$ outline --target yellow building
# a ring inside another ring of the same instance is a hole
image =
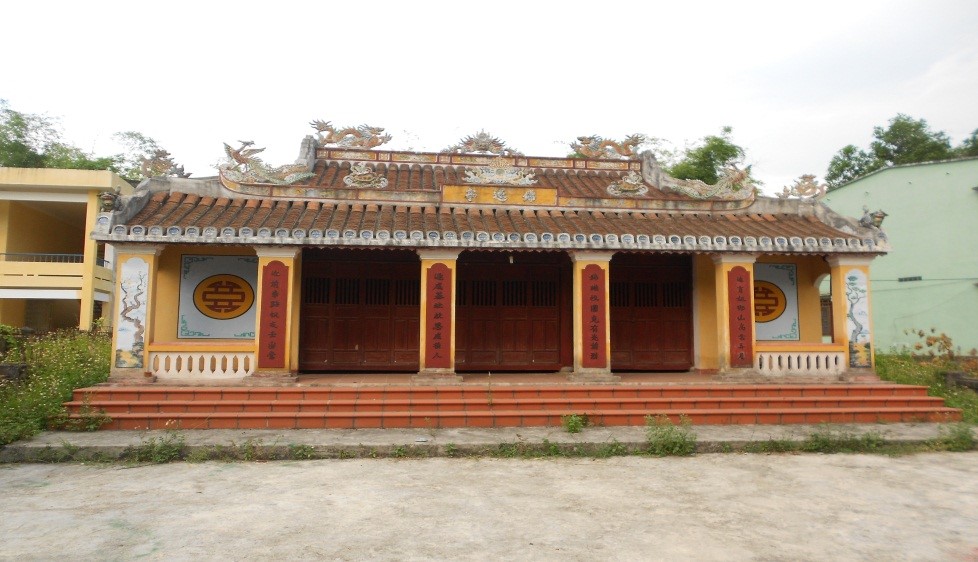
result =
[[[112,294],[115,285],[110,253],[104,243],[93,240],[89,235],[96,227],[96,218],[101,208],[100,193],[132,194],[132,186],[116,174],[108,171],[14,168],[0,167],[0,324],[43,331],[72,327],[89,329],[95,319],[105,316],[111,319]]]
[[[455,382],[469,373],[564,373],[572,381],[614,381],[620,373],[672,371],[776,381],[792,377],[838,380],[873,372],[868,274],[870,262],[889,247],[880,230],[834,213],[816,200],[822,189],[804,176],[782,199],[758,196],[745,172],[732,168],[715,185],[669,177],[650,153],[635,154],[632,144],[590,139],[571,146],[580,158],[524,156],[482,132],[436,154],[378,150],[388,138],[366,128],[338,131],[317,122],[318,140],[307,136],[295,165],[272,167],[255,157],[260,149],[226,146],[229,159],[217,179],[154,178],[143,185],[116,210],[99,215],[93,237],[117,247],[117,296],[113,378],[208,379],[275,377],[285,381],[302,374],[408,372],[418,381]],[[824,342],[819,286],[827,277],[832,288],[832,334]]]

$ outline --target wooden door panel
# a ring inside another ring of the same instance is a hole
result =
[[[690,259],[685,256],[637,256],[621,255],[612,259],[610,272],[611,356],[612,370],[688,370],[692,365],[692,310],[691,301],[692,281]]]
[[[416,254],[409,252],[375,252],[307,249],[303,255],[303,286],[300,319],[300,369],[308,371],[339,370],[417,370],[419,355],[420,303],[420,268]]]
[[[464,252],[459,259],[456,299],[456,370],[484,371],[557,370],[571,361],[570,298],[570,264],[566,254],[517,255],[512,262],[506,254]]]

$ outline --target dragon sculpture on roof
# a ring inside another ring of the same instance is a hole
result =
[[[329,145],[334,145],[345,148],[373,148],[389,142],[393,137],[389,134],[383,134],[385,128],[369,126],[365,124],[355,127],[344,127],[337,130],[329,121],[315,120],[309,123],[317,132],[317,140],[320,146]]]
[[[263,183],[279,185],[288,185],[314,176],[305,164],[295,164],[273,167],[266,164],[260,159],[256,155],[264,151],[264,148],[249,148],[254,145],[254,141],[238,141],[242,145],[236,149],[224,143],[225,151],[228,157],[228,161],[218,166],[222,175],[233,182],[242,183]]]
[[[599,158],[612,159],[627,158],[635,156],[637,147],[646,141],[646,137],[641,134],[634,134],[626,137],[624,141],[618,142],[595,135],[577,137],[578,142],[571,143],[572,150],[586,158]]]
[[[184,171],[184,167],[175,163],[169,152],[163,149],[156,149],[150,154],[140,158],[140,171],[144,178],[167,176],[183,178],[189,178],[191,174]]]
[[[652,151],[642,152],[642,177],[646,182],[663,190],[682,194],[695,199],[712,199],[744,201],[755,197],[755,184],[750,175],[750,166],[741,169],[732,164],[725,167],[718,181],[714,184],[708,184],[700,180],[675,178],[668,174],[657,161]]]

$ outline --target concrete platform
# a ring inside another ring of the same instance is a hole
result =
[[[589,427],[574,435],[559,427],[469,428],[428,429],[290,430],[255,430],[44,432],[31,439],[12,443],[0,449],[0,462],[50,462],[58,458],[58,453],[71,453],[70,460],[100,459],[107,460],[122,458],[127,448],[136,448],[156,440],[182,441],[187,455],[226,448],[259,447],[270,457],[299,448],[318,458],[374,457],[429,457],[469,455],[498,455],[501,451],[554,446],[583,453],[598,452],[612,444],[620,450],[638,452],[646,448],[645,428],[640,426]],[[701,425],[688,428],[697,436],[697,452],[721,452],[742,450],[747,444],[777,440],[803,441],[813,433],[829,431],[836,435],[879,435],[887,443],[913,444],[935,440],[941,436],[945,426],[933,423],[893,424],[774,425]],[[978,437],[978,428],[971,429]]]

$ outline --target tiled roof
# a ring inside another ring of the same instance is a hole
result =
[[[153,194],[142,209],[123,224],[113,226],[103,238],[108,241],[200,242],[266,244],[364,245],[543,248],[640,248],[689,251],[846,252],[881,253],[872,235],[858,235],[836,229],[813,213],[798,212],[799,205],[753,205],[744,210],[725,212],[696,212],[604,211],[593,209],[501,208],[439,204],[389,204],[265,198],[237,199],[164,191]],[[783,208],[784,213],[770,213],[771,208]]]

